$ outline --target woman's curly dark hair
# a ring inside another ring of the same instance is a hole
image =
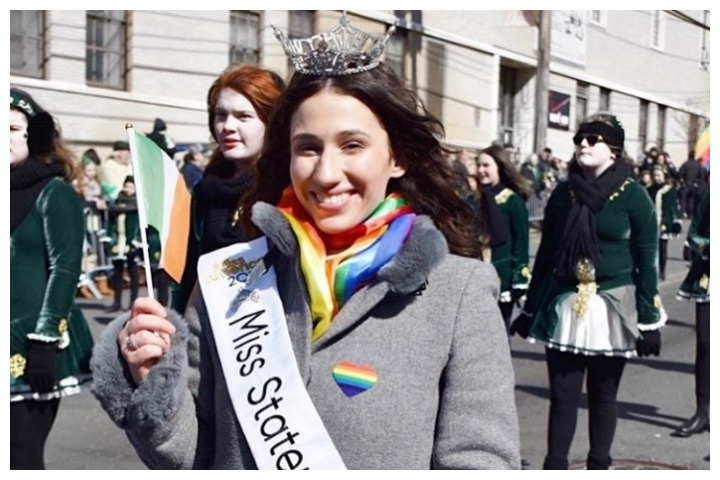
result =
[[[387,190],[400,193],[417,213],[430,216],[445,237],[452,253],[468,257],[481,258],[482,250],[478,228],[474,225],[472,209],[455,192],[453,170],[443,156],[449,151],[443,147],[440,141],[444,134],[442,123],[428,112],[417,97],[390,68],[381,63],[377,68],[358,74],[330,77],[295,74],[280,98],[267,126],[263,151],[256,165],[257,181],[254,188],[242,200],[243,221],[248,231],[260,234],[250,220],[251,205],[259,201],[277,205],[284,189],[291,183],[289,171],[291,158],[290,135],[292,118],[302,102],[325,89],[354,97],[367,106],[379,119],[389,136],[393,157],[407,169],[402,177],[390,180]]]

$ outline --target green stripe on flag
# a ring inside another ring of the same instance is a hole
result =
[[[135,140],[137,151],[137,164],[140,170],[139,175],[142,188],[147,223],[155,227],[159,232],[163,232],[164,196],[164,185],[165,177],[164,172],[165,154],[153,141],[142,134],[135,132]]]

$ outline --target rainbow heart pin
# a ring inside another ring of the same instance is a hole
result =
[[[351,397],[364,392],[371,388],[376,384],[378,377],[376,370],[372,367],[367,365],[358,365],[348,361],[341,361],[333,368],[333,377],[336,383],[347,397]]]

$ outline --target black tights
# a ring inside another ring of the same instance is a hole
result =
[[[710,403],[710,302],[705,303],[696,303],[696,348],[695,371],[695,388],[697,407],[698,411],[709,415]]]
[[[10,421],[11,430],[10,435],[10,470],[45,470],[44,453],[45,444],[56,417],[60,399],[54,399],[47,401],[36,401],[30,400],[15,402],[11,402]]]
[[[511,317],[513,312],[514,306],[514,302],[498,302],[502,317],[506,326],[506,330],[509,331],[511,321]]]
[[[156,299],[160,304],[164,306],[168,306],[169,300],[169,294],[170,278],[168,274],[162,269],[157,269],[152,272],[154,288],[156,289],[157,293]]]
[[[130,279],[130,300],[129,307],[131,307],[134,300],[138,297],[139,283],[139,278],[138,265],[134,256],[135,255],[130,255],[125,259],[117,259],[112,262],[114,267],[113,274],[112,287],[114,291],[114,305],[120,307],[124,282],[123,275],[124,267],[127,263],[127,268]]]
[[[611,463],[610,451],[614,438],[617,422],[617,395],[620,381],[626,362],[625,357],[591,356],[562,352],[556,349],[546,348],[546,359],[549,377],[551,399],[547,442],[548,450],[543,469],[568,469],[568,456],[576,428],[578,411],[580,405],[584,376],[587,369],[587,391],[589,414],[589,428],[590,450],[587,460],[587,469],[607,469]]]

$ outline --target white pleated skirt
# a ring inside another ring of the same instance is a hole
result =
[[[593,355],[621,356],[630,357],[635,356],[635,340],[632,334],[624,325],[621,317],[614,307],[601,296],[596,294],[590,296],[587,310],[583,317],[577,317],[572,309],[578,295],[573,293],[562,300],[559,306],[559,318],[553,336],[545,342],[549,347],[578,354]]]

